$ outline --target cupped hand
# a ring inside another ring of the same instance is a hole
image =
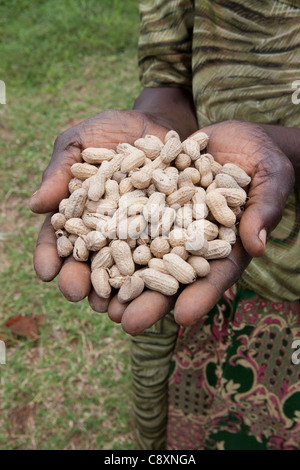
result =
[[[135,140],[147,134],[154,134],[163,139],[168,129],[157,124],[144,113],[137,111],[130,111],[108,110],[82,122],[64,132],[56,139],[51,160],[43,175],[41,186],[32,196],[30,202],[30,209],[36,213],[48,213],[39,235],[34,256],[34,267],[39,278],[47,283],[52,280],[59,274],[59,287],[63,294],[69,301],[77,302],[88,296],[92,307],[99,312],[107,311],[108,301],[97,296],[91,286],[90,275],[90,267],[88,263],[78,262],[71,256],[64,260],[57,255],[56,236],[51,224],[51,215],[56,211],[61,200],[69,196],[68,184],[72,176],[70,169],[74,163],[82,162],[81,153],[87,147],[101,147],[115,149],[119,142],[127,142],[133,144]]]
[[[212,154],[217,161],[223,165],[228,162],[237,164],[246,171],[252,179],[248,192],[248,201],[239,225],[239,238],[228,259],[211,261],[211,271],[207,277],[199,280],[187,287],[178,298],[174,310],[175,318],[181,325],[189,325],[208,312],[216,303],[222,294],[238,280],[253,257],[263,256],[265,252],[267,235],[274,229],[281,219],[287,199],[294,185],[295,177],[293,166],[286,156],[258,124],[239,121],[227,121],[201,129],[211,137],[206,151]]]
[[[209,275],[184,288],[177,296],[167,298],[160,294],[148,291],[128,305],[121,305],[115,297],[108,306],[109,315],[114,321],[121,322],[124,330],[132,334],[137,334],[149,327],[157,320],[174,308],[175,319],[180,325],[187,326],[193,324],[213,307],[226,290],[239,280],[243,272],[253,257],[261,257],[265,252],[267,235],[272,231],[281,219],[287,198],[294,185],[294,170],[289,160],[269,137],[259,125],[238,121],[228,121],[214,125],[201,129],[211,137],[206,151],[211,153],[217,161],[223,165],[228,162],[235,163],[245,170],[252,179],[248,192],[249,198],[247,205],[239,226],[239,237],[228,258],[216,260],[210,262],[211,269]]]
[[[221,165],[227,162],[236,163],[246,171],[252,178],[249,190],[249,199],[240,224],[240,237],[228,258],[212,261],[209,275],[184,288],[177,296],[169,297],[149,290],[128,304],[121,304],[114,294],[108,299],[101,299],[91,287],[89,265],[78,262],[71,257],[64,261],[57,256],[55,235],[50,222],[51,214],[48,215],[39,236],[34,259],[35,268],[38,275],[43,281],[51,281],[59,272],[59,287],[69,301],[79,301],[88,296],[91,307],[98,312],[107,312],[112,320],[122,324],[123,329],[129,334],[136,335],[150,327],[173,308],[176,321],[185,326],[192,324],[211,309],[225,291],[238,280],[252,257],[262,256],[265,252],[266,236],[280,222],[286,201],[294,182],[294,171],[288,159],[268,136],[259,125],[237,121],[229,121],[201,129],[211,137],[207,149]],[[107,111],[96,116],[63,133],[56,141],[51,161],[44,175],[41,187],[31,200],[31,207],[34,212],[42,213],[56,210],[61,199],[68,196],[68,183],[71,177],[70,167],[73,163],[81,161],[80,152],[87,147],[98,147],[115,148],[119,142],[133,143],[137,138],[149,133],[155,134],[162,138],[167,130],[152,121],[144,114],[134,111]]]

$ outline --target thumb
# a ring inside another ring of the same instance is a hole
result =
[[[53,169],[49,166],[44,173],[41,185],[38,190],[33,193],[29,202],[29,206],[32,212],[39,213],[48,213],[56,210],[61,200],[69,196],[68,184],[72,176],[69,165],[67,168],[63,166]]]
[[[283,161],[272,159],[273,170],[258,167],[251,183],[248,195],[249,199],[239,225],[239,233],[244,247],[248,254],[253,257],[259,257],[265,254],[266,243],[268,234],[275,228],[280,221],[282,217],[288,196],[293,186],[293,172],[283,171]]]
[[[82,145],[78,133],[75,133],[75,128],[72,128],[57,137],[50,163],[43,174],[42,182],[38,190],[33,193],[29,202],[29,206],[32,211],[36,213],[47,213],[56,210],[61,200],[69,196],[68,183],[73,176],[70,169],[74,163],[82,161],[81,156]]]

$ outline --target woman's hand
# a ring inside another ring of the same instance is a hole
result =
[[[174,307],[175,320],[181,325],[187,326],[192,324],[209,311],[217,302],[224,292],[238,280],[253,257],[262,256],[265,252],[267,234],[271,232],[281,219],[287,198],[294,185],[294,170],[288,159],[259,125],[237,121],[227,121],[203,129],[210,137],[207,151],[211,153],[219,163],[233,162],[244,169],[252,178],[249,190],[249,199],[239,227],[240,238],[235,245],[229,257],[225,259],[215,260],[210,263],[211,269],[209,275],[184,288],[178,296],[167,298],[154,292],[147,291],[128,305],[121,305],[115,296],[107,307],[109,315],[114,321],[121,322],[125,331],[132,334],[137,334],[150,326]]]
[[[91,286],[89,264],[74,261],[72,256],[63,261],[57,254],[55,233],[50,223],[51,214],[48,215],[39,236],[34,259],[34,263],[37,274],[43,281],[50,281],[59,273],[59,287],[68,300],[76,302],[88,296],[91,307],[98,312],[108,312],[110,319],[121,324],[126,332],[133,335],[138,334],[150,327],[173,308],[176,321],[182,325],[190,325],[210,310],[226,290],[237,281],[253,256],[261,256],[265,253],[266,236],[280,221],[287,198],[294,184],[294,171],[288,159],[259,125],[237,121],[229,121],[201,129],[211,137],[207,150],[222,164],[229,162],[236,163],[250,175],[252,180],[249,190],[249,199],[240,226],[240,238],[228,258],[212,261],[210,274],[185,288],[178,296],[168,297],[149,290],[128,304],[121,304],[114,294],[108,299],[99,298]],[[157,135],[163,138],[168,129],[155,123],[148,115],[138,111],[107,111],[77,125],[59,136],[55,143],[52,159],[44,175],[41,187],[31,200],[31,207],[34,212],[42,213],[56,210],[61,199],[68,197],[68,183],[71,177],[70,167],[73,163],[81,161],[80,152],[87,147],[98,147],[115,148],[120,141],[132,143],[138,138],[149,133]]]
[[[98,311],[107,311],[108,301],[99,298],[91,287],[89,263],[78,262],[71,256],[64,260],[57,255],[55,232],[51,224],[52,211],[56,211],[61,200],[69,196],[68,184],[72,176],[70,168],[74,163],[82,161],[80,152],[89,147],[96,147],[115,148],[121,142],[127,142],[133,144],[135,140],[147,134],[154,134],[163,139],[168,129],[157,124],[144,113],[137,111],[126,111],[108,110],[80,123],[76,126],[67,130],[56,139],[52,157],[50,163],[44,173],[41,186],[32,196],[30,202],[30,207],[33,212],[40,213],[48,213],[39,235],[34,256],[34,267],[39,278],[46,282],[52,281],[59,273],[59,287],[65,297],[70,301],[77,302],[88,296],[92,307]]]
[[[238,280],[249,263],[252,257],[259,257],[264,255],[267,235],[274,229],[281,219],[287,199],[295,184],[295,174],[294,169],[290,161],[260,125],[239,121],[227,121],[201,129],[211,137],[207,149],[221,165],[228,162],[235,163],[245,170],[252,179],[248,194],[249,198],[246,208],[239,225],[239,239],[228,259],[211,261],[211,270],[208,276],[187,287],[178,298],[174,312],[176,320],[183,325],[189,325],[195,321],[210,310],[225,291]]]

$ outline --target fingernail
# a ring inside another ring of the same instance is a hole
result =
[[[36,196],[38,192],[38,190],[34,192],[31,196],[29,200],[29,207],[31,211],[35,212],[36,206],[39,200]]]
[[[260,231],[258,236],[265,248],[266,244],[267,236],[267,232],[265,228]]]

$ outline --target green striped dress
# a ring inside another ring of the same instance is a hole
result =
[[[289,197],[283,218],[269,239],[265,256],[251,261],[239,284],[228,291],[215,308],[192,329],[177,327],[171,314],[143,334],[132,341],[132,365],[137,446],[147,449],[247,449],[300,449],[300,365],[293,362],[293,342],[300,337],[300,237],[299,232],[300,216],[299,191],[295,191]],[[241,0],[144,0],[140,2],[141,24],[139,47],[139,66],[141,83],[146,87],[183,87],[192,91],[199,124],[199,128],[230,119],[300,128],[300,105],[292,103],[293,83],[300,78],[300,0],[255,0],[248,2]]]

